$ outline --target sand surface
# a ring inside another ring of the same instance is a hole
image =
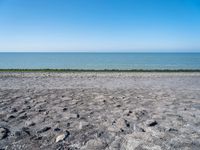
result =
[[[110,150],[178,150],[200,150],[200,73],[0,73],[0,149],[12,150],[53,149],[58,150],[67,149],[74,150],[78,149],[87,150],[99,150],[103,149]]]

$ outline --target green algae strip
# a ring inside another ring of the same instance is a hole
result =
[[[101,70],[97,69],[98,70],[92,69],[0,69],[0,72],[200,72],[200,69],[132,69],[128,70],[112,69],[105,69]]]

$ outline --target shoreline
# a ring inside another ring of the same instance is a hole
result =
[[[154,72],[184,72],[182,73],[187,72],[200,72],[200,69],[0,69],[0,73],[3,72],[151,72],[149,73]]]

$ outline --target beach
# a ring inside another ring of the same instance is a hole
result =
[[[0,149],[11,150],[30,150],[49,149],[62,150],[67,149],[74,150],[78,149],[85,150],[173,150],[199,150],[200,144],[200,73],[168,72],[161,73],[157,72],[72,72],[65,73],[52,72],[0,72]]]

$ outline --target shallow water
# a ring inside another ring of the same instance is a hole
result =
[[[200,69],[200,53],[0,53],[0,69],[48,69],[46,68],[55,69]]]

